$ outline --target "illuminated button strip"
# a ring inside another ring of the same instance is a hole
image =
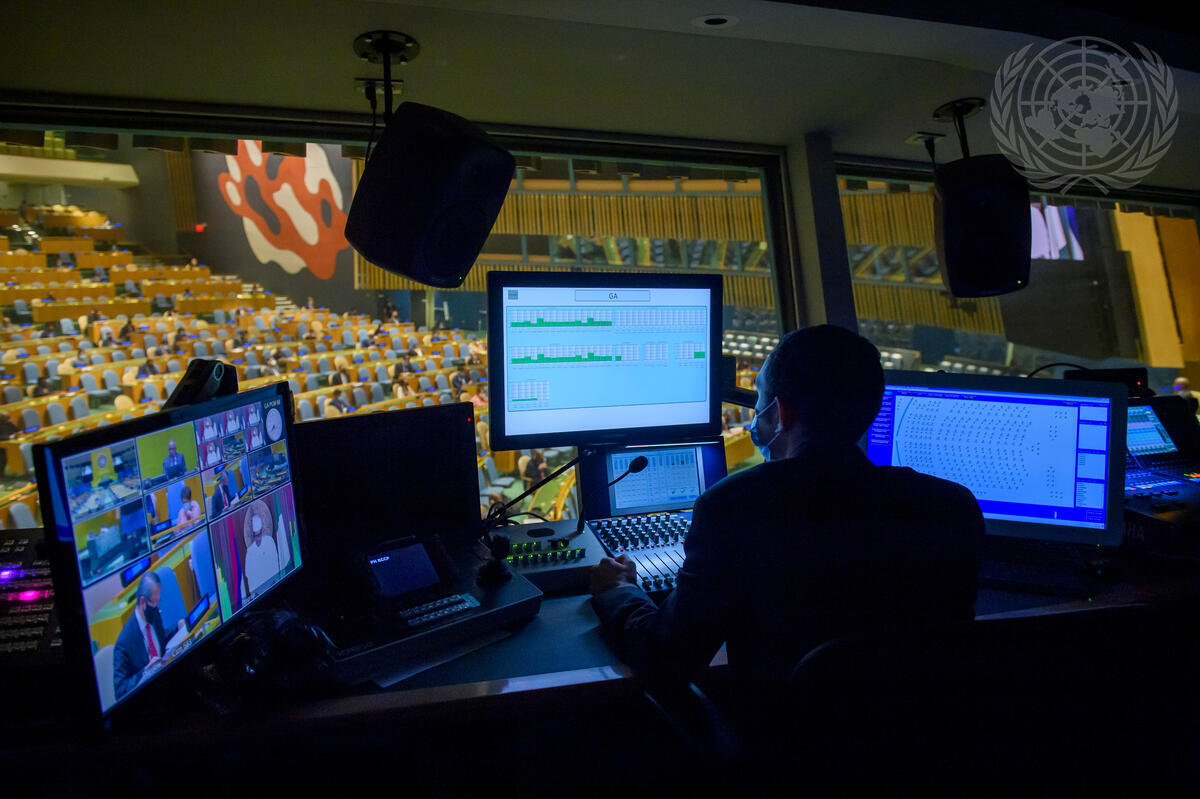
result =
[[[565,545],[569,542],[565,539],[550,539],[544,542],[540,541],[526,541],[513,544],[510,553],[506,559],[509,564],[519,568],[543,565],[565,564],[583,559],[586,555],[586,547],[570,548]]]
[[[474,596],[465,593],[444,598],[400,611],[399,615],[411,626],[427,623],[479,607],[479,602]]]

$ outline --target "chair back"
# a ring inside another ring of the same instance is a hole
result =
[[[849,635],[824,643],[807,654],[793,670],[788,691],[788,714],[795,722],[796,746],[802,746],[819,761],[834,765],[923,763],[922,753],[938,752],[939,760],[969,772],[985,759],[1000,763],[1038,764],[1072,763],[1105,753],[1118,758],[1141,746],[1148,730],[1171,730],[1188,677],[1189,648],[1193,664],[1197,648],[1169,612],[1135,604],[1037,616],[977,621],[950,628],[897,630]]]
[[[54,402],[46,406],[47,417],[51,425],[64,423],[69,420],[64,408],[60,403]]]

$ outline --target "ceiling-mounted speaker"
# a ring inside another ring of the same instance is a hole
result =
[[[527,172],[535,172],[541,170],[541,160],[540,156],[532,155],[519,155],[515,157],[515,166],[518,171]]]
[[[238,141],[234,139],[202,138],[191,137],[188,140],[190,150],[197,152],[202,152],[235,156],[237,153]]]
[[[940,268],[945,285],[955,297],[981,297],[1005,294],[1027,287],[1029,281],[1031,250],[1031,223],[1029,185],[1003,155],[985,155],[966,158],[937,167],[934,200],[935,236]]]
[[[132,146],[136,149],[158,150],[168,152],[183,152],[185,142],[184,138],[163,136],[135,134],[132,138]]]
[[[114,133],[102,133],[78,131],[66,131],[64,138],[64,143],[66,148],[101,150],[116,150],[119,145],[118,135]]]
[[[307,153],[307,145],[305,142],[283,141],[261,141],[261,149],[263,153],[297,157],[305,157]]]
[[[345,230],[347,241],[368,261],[387,270],[438,288],[454,288],[462,285],[497,218],[515,172],[514,157],[477,126],[454,114],[410,101],[397,107],[365,166],[349,212]]]
[[[45,143],[45,134],[43,130],[39,129],[34,130],[30,129],[0,129],[0,143],[21,146],[42,147]]]

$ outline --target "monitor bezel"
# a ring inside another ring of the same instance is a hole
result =
[[[1120,383],[998,376],[986,376],[957,373],[887,370],[884,374],[885,389],[900,386],[970,391],[989,391],[1057,396],[1075,396],[1108,400],[1110,404],[1110,421],[1108,429],[1108,456],[1106,466],[1105,525],[1098,529],[984,518],[987,535],[1005,538],[1116,547],[1120,545],[1124,536],[1124,483],[1127,413],[1127,387]],[[865,454],[868,429],[858,443]]]
[[[289,460],[295,457],[294,436],[294,404],[288,383],[283,381],[198,404],[162,411],[81,433],[59,441],[34,445],[32,452],[42,513],[47,554],[55,587],[55,598],[66,666],[84,704],[83,717],[109,724],[143,704],[145,695],[156,694],[174,681],[167,674],[181,674],[187,671],[180,663],[199,663],[198,652],[208,652],[236,631],[245,615],[243,607],[227,622],[193,646],[154,678],[107,709],[103,709],[91,648],[82,583],[65,495],[53,497],[50,487],[50,475],[60,475],[63,459],[121,440],[128,440],[233,408],[278,397],[282,400],[285,439],[289,445]],[[303,494],[294,463],[291,467],[291,486],[300,546],[300,565],[278,581],[251,606],[260,607],[259,602],[294,582],[296,575],[302,572],[308,557],[306,528],[300,510]],[[59,530],[61,518],[66,538]]]
[[[719,436],[721,430],[720,413],[721,337],[723,322],[723,276],[713,274],[586,272],[514,272],[493,270],[487,273],[489,404],[491,408],[489,436],[492,449],[501,451],[562,446],[612,446],[686,440],[703,441]],[[597,288],[679,288],[708,290],[711,301],[708,350],[712,355],[709,361],[709,419],[706,423],[660,426],[598,429],[562,432],[509,435],[506,430],[504,404],[506,383],[503,293],[507,288],[536,287]]]

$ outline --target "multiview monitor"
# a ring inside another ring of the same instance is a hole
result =
[[[292,400],[286,382],[200,404],[157,413],[33,449],[65,650],[103,715],[126,703],[233,620],[302,568],[301,530],[292,475]]]
[[[488,275],[489,346],[491,445],[499,450],[566,445],[608,445],[715,438],[720,432],[719,374],[723,284],[720,275],[533,272],[492,271]]]
[[[988,534],[1029,539],[1115,546],[1121,542],[1123,531],[1123,502],[1126,426],[1126,389],[1117,383],[1014,378],[916,372],[888,372],[881,410],[861,442],[866,454],[875,464],[907,467],[962,484],[972,491],[983,513]]]

